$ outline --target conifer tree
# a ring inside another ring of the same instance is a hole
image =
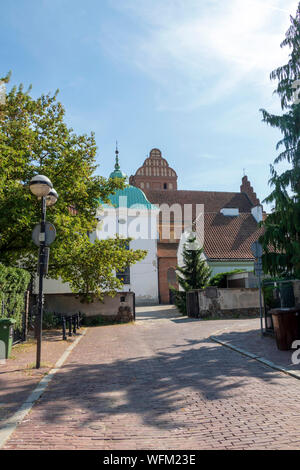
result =
[[[278,143],[276,149],[281,150],[271,167],[271,177],[269,182],[272,187],[272,192],[263,202],[273,203],[273,211],[266,219],[263,224],[265,231],[260,240],[264,248],[263,262],[265,271],[273,275],[300,277],[300,149],[300,92],[297,88],[300,84],[300,4],[299,2],[295,18],[291,16],[291,25],[281,46],[290,48],[289,60],[287,64],[277,68],[271,73],[270,78],[278,81],[277,87],[274,92],[280,97],[281,107],[284,112],[280,115],[273,115],[262,109],[263,121],[272,127],[279,129],[282,134],[282,138]],[[284,161],[288,162],[289,168],[279,175],[276,169],[276,165]]]
[[[170,288],[175,294],[175,303],[180,312],[186,313],[186,292],[196,289],[201,289],[207,286],[211,273],[211,271],[206,262],[202,257],[203,249],[196,243],[196,237],[190,236],[184,245],[183,252],[183,266],[177,266],[176,270],[177,272],[177,279],[179,286],[184,290],[177,290],[174,288]]]

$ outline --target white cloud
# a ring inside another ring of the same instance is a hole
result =
[[[205,105],[218,102],[222,97],[227,96],[239,85],[246,87],[254,83],[270,93],[273,87],[269,83],[269,72],[286,61],[287,51],[280,49],[280,44],[289,25],[289,14],[294,14],[297,8],[298,0],[213,0],[125,0],[113,0],[110,4],[128,18],[118,30],[110,25],[106,30],[102,29],[101,45],[119,61],[122,60],[140,70],[157,84],[157,104],[160,109],[174,109],[186,111]]]

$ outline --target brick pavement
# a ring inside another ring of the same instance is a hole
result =
[[[298,380],[287,376],[210,341],[209,336],[219,329],[249,327],[257,324],[256,320],[212,321],[200,321],[181,318],[174,310],[149,308],[137,311],[138,321],[134,324],[90,328],[31,412],[7,442],[5,449],[162,449],[300,449],[300,405],[297,399],[300,384]]]
[[[0,364],[0,427],[2,422],[16,412],[42,378],[55,364],[65,350],[77,336],[68,337],[67,341],[60,340],[62,336],[61,331],[52,330],[54,331],[45,331],[43,335],[42,356],[41,368],[39,370],[35,369],[36,353],[36,341],[31,337],[27,343],[18,344],[13,347],[11,357],[5,364]]]

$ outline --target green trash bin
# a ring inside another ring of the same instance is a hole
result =
[[[6,359],[10,357],[13,341],[14,325],[16,322],[16,320],[8,318],[6,319],[0,319],[0,360]]]

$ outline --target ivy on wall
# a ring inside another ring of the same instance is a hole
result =
[[[30,280],[30,275],[25,269],[8,267],[0,263],[0,318],[12,318],[16,320],[16,329],[21,330],[22,328],[22,318],[25,305],[25,293],[28,287]]]

